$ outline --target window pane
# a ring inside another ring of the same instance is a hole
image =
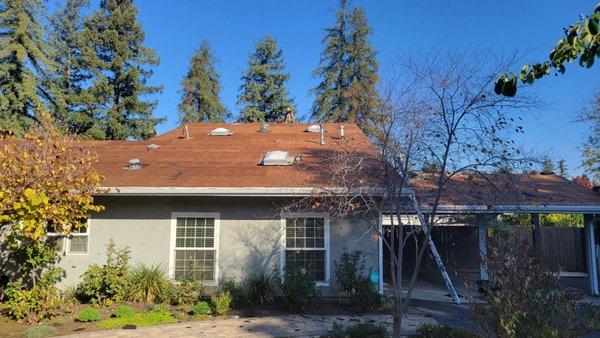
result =
[[[177,279],[188,278],[199,280],[214,280],[214,260],[215,254],[213,250],[176,250],[175,271],[175,276]],[[186,259],[178,259],[183,256]]]
[[[286,250],[286,266],[290,268],[306,268],[315,281],[325,281],[325,252],[322,250]]]
[[[87,244],[88,236],[87,236],[77,235],[79,236],[74,236],[69,240],[70,244],[69,249],[69,253],[87,253]]]

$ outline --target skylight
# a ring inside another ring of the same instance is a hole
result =
[[[290,156],[288,152],[282,151],[269,151],[261,158],[260,164],[264,166],[288,166],[294,164],[294,158]]]
[[[221,127],[220,127],[213,130],[208,134],[211,136],[229,136],[233,134],[229,129]]]
[[[308,132],[314,133],[318,133],[322,130],[321,129],[320,125],[314,124],[312,125],[311,125],[305,130]]]

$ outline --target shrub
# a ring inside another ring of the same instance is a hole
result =
[[[470,331],[465,329],[452,327],[448,326],[438,325],[423,325],[418,328],[416,332],[415,337],[420,338],[476,338],[480,336]]]
[[[203,316],[210,315],[212,312],[211,306],[207,302],[203,301],[200,301],[195,305],[191,311],[191,314],[197,316]]]
[[[316,300],[320,293],[316,286],[312,273],[306,267],[287,266],[286,268],[285,277],[281,285],[282,294],[289,309],[293,311],[299,312],[303,311]]]
[[[142,265],[137,266],[132,273],[131,282],[132,283],[129,297],[130,301],[151,303],[156,302],[162,302],[166,297],[166,291],[168,288],[170,283],[164,272],[164,268],[162,264],[155,264],[150,266]]]
[[[333,338],[361,338],[365,337],[376,338],[381,338],[390,337],[385,326],[381,324],[367,323],[359,323],[346,327],[334,322],[332,330],[332,333],[327,336]]]
[[[241,284],[237,282],[235,278],[228,278],[221,284],[221,292],[228,292],[232,297],[232,301],[231,306],[234,308],[241,308],[247,304],[247,297],[245,288]]]
[[[29,289],[26,289],[20,282],[10,283],[5,290],[5,301],[3,311],[8,317],[18,320],[24,320],[30,323],[36,322],[42,319],[52,317],[60,306],[61,300],[60,291],[56,288],[56,284],[60,279],[64,270],[57,268],[53,268],[42,273],[37,283]]]
[[[232,295],[228,292],[222,292],[218,294],[211,296],[211,302],[217,314],[222,315],[226,314],[229,311],[232,300]]]
[[[487,334],[502,337],[522,337],[539,336],[546,337],[581,336],[587,329],[586,323],[576,318],[576,314],[584,309],[580,303],[581,295],[561,285],[558,273],[542,264],[531,249],[531,244],[517,235],[515,228],[500,223],[492,228],[493,232],[492,244],[488,249],[488,256],[485,264],[491,282],[482,286],[486,290],[482,293],[485,303],[473,303],[471,308],[474,320]]]
[[[110,305],[114,301],[122,301],[127,297],[130,287],[130,277],[129,266],[130,252],[128,248],[124,248],[117,250],[116,245],[112,239],[106,246],[107,263],[102,266],[93,263],[82,276],[82,281],[77,290],[78,297],[83,301],[106,306]]]
[[[134,309],[130,306],[120,305],[122,306],[117,307],[114,312],[114,317],[118,318],[129,317],[135,314]]]
[[[203,288],[202,282],[189,279],[184,279],[170,284],[167,289],[167,298],[170,304],[175,305],[186,305],[195,304],[198,300],[202,292]]]
[[[25,330],[25,337],[29,338],[33,338],[44,337],[53,335],[56,331],[54,327],[46,325],[42,325],[40,326],[30,327]]]
[[[348,252],[345,248],[339,260],[335,261],[335,273],[337,282],[339,286],[339,291],[346,296],[351,297],[352,304],[359,308],[359,310],[364,311],[377,306],[381,304],[381,297],[376,288],[370,280],[369,276],[364,275],[365,265],[364,254],[362,251],[356,250]]]
[[[262,304],[272,304],[277,290],[277,286],[272,277],[265,274],[266,273],[261,272],[260,274],[249,277],[246,281],[244,286],[246,293],[246,299],[248,302]]]
[[[105,329],[115,329],[122,328],[126,325],[135,325],[136,327],[140,327],[174,323],[178,321],[165,307],[160,307],[155,309],[140,313],[136,313],[131,316],[107,319],[99,322],[98,327]]]
[[[83,310],[76,316],[76,321],[81,322],[92,322],[100,320],[101,316],[98,310],[93,308],[87,308]]]

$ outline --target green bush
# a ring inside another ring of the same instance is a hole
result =
[[[78,313],[76,317],[76,321],[81,322],[92,322],[100,320],[101,316],[98,310],[93,308],[87,308]]]
[[[122,306],[117,307],[114,312],[114,317],[118,318],[129,317],[134,315],[135,313],[134,309],[130,306],[120,305]]]
[[[203,288],[203,283],[199,281],[195,281],[190,279],[184,279],[170,284],[167,289],[167,293],[166,297],[170,304],[175,305],[188,305],[195,304],[198,300],[202,292]]]
[[[211,302],[217,314],[222,315],[226,314],[230,309],[230,306],[232,301],[232,297],[230,293],[228,292],[221,292],[221,293],[214,295],[211,296]]]
[[[130,289],[130,283],[131,277],[129,267],[130,252],[128,248],[124,248],[117,250],[116,245],[112,239],[107,245],[106,251],[107,261],[105,265],[101,266],[94,264],[89,267],[82,277],[82,281],[77,290],[78,298],[84,302],[90,302],[94,304],[109,306],[112,302],[126,299]]]
[[[170,282],[167,278],[164,271],[164,266],[161,264],[155,264],[150,266],[144,265],[139,265],[133,270],[131,280],[131,288],[129,296],[130,301],[151,303],[164,301],[166,297],[166,290],[168,289]]]
[[[565,287],[561,284],[558,272],[543,264],[531,249],[531,244],[516,233],[516,228],[499,221],[490,231],[492,237],[489,242],[488,253],[485,263],[489,277],[490,283],[484,286],[482,295],[485,301],[471,304],[472,318],[487,335],[503,337],[576,337],[584,335],[589,329],[588,324],[578,314],[585,309],[581,301],[582,294]]]
[[[3,308],[3,312],[9,317],[18,320],[24,320],[30,323],[38,322],[41,319],[53,317],[61,304],[61,295],[56,285],[62,276],[64,270],[57,268],[53,268],[42,273],[37,283],[29,289],[26,289],[20,282],[10,283],[5,290],[5,300]]]
[[[364,258],[365,254],[362,251],[356,250],[349,252],[345,248],[339,260],[335,260],[335,273],[337,282],[339,286],[339,291],[344,295],[351,298],[352,304],[357,307],[361,312],[381,305],[381,297],[376,288],[370,280],[369,276],[370,272],[365,276],[365,262]]]
[[[461,328],[457,328],[448,326],[436,325],[423,325],[417,329],[415,337],[420,338],[478,338],[478,335],[470,331]]]
[[[25,331],[25,337],[29,338],[33,338],[44,337],[53,335],[56,331],[54,327],[46,325],[40,325],[42,326],[28,327]]]
[[[365,337],[374,338],[383,338],[390,337],[385,326],[381,324],[367,323],[359,323],[346,327],[334,322],[331,335],[330,334],[325,337],[336,338],[361,338]]]
[[[251,303],[256,304],[271,304],[276,296],[277,286],[275,282],[272,277],[267,275],[263,272],[259,273],[261,274],[250,276],[246,281],[244,286],[246,294],[246,300]]]
[[[240,308],[246,306],[248,302],[246,292],[244,286],[237,282],[235,278],[228,278],[222,283],[221,288],[221,292],[228,292],[232,297],[232,301],[231,306],[234,308]]]
[[[320,291],[317,289],[312,272],[304,267],[288,266],[286,269],[285,276],[281,288],[282,294],[286,304],[291,311],[302,312],[320,296]]]
[[[136,313],[131,316],[125,317],[107,319],[99,322],[98,327],[105,329],[119,329],[126,325],[135,325],[136,327],[140,327],[157,325],[174,323],[178,321],[166,308],[162,307],[140,313]]]
[[[191,311],[191,314],[197,316],[203,316],[210,315],[212,312],[211,306],[207,302],[203,301],[200,301],[195,305]]]

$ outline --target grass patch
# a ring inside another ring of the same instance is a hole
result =
[[[104,329],[118,329],[128,324],[138,327],[150,326],[157,325],[174,323],[178,321],[167,309],[157,309],[140,313],[136,313],[126,317],[116,318],[112,318],[98,322],[98,327]]]
[[[52,335],[56,332],[56,329],[53,327],[45,325],[40,325],[42,326],[31,327],[26,329],[25,332],[25,337],[29,338],[40,337],[46,337]]]
[[[423,325],[417,329],[416,333],[414,337],[419,338],[478,338],[479,336],[475,333],[461,328],[457,328],[448,326],[438,325]]]

